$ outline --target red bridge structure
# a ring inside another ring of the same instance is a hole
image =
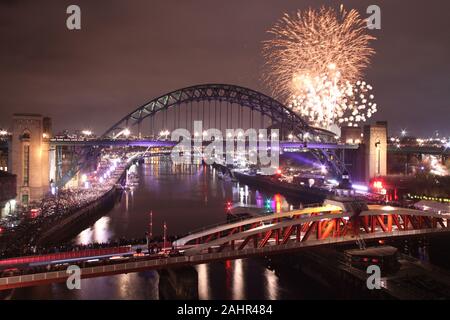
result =
[[[147,250],[146,246],[131,246],[118,248],[114,251],[90,252],[82,252],[75,256],[61,254],[57,257],[47,256],[26,257],[25,264],[15,265],[12,259],[0,261],[0,267],[4,268],[9,264],[9,270],[0,276],[0,290],[66,281],[69,275],[66,271],[69,265],[78,265],[81,269],[81,278],[96,277],[154,269],[161,269],[187,265],[201,264],[210,262],[286,253],[312,247],[341,244],[364,243],[364,240],[373,240],[444,233],[450,231],[450,215],[429,212],[412,209],[379,205],[368,205],[363,202],[340,199],[336,200],[326,200],[323,205],[304,209],[261,216],[208,228],[188,235],[172,243],[170,247],[157,254],[142,254]],[[31,263],[31,259],[39,264]]]

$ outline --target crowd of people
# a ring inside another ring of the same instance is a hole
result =
[[[123,239],[115,240],[108,242],[97,243],[79,244],[67,243],[56,246],[39,246],[41,245],[27,247],[23,254],[27,256],[39,254],[39,255],[50,254],[65,252],[77,252],[86,250],[97,249],[101,249],[119,247],[131,245],[141,245],[146,244],[146,238],[140,239]]]
[[[22,256],[36,251],[39,242],[39,238],[45,230],[84,208],[103,196],[114,187],[126,167],[125,155],[120,155],[123,157],[117,157],[112,160],[108,157],[100,162],[95,172],[89,176],[89,180],[81,183],[79,187],[73,188],[66,188],[53,192],[49,192],[40,202],[32,203],[25,207],[17,207],[15,213],[0,222],[0,257]]]

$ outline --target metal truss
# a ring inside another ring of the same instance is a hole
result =
[[[246,88],[234,85],[222,84],[203,84],[189,87],[177,90],[164,95],[150,101],[127,115],[107,130],[103,135],[104,139],[109,136],[118,131],[138,125],[145,119],[154,115],[159,112],[173,107],[192,102],[211,101],[222,101],[237,104],[257,112],[270,118],[273,124],[277,125],[281,128],[285,128],[298,135],[308,133],[313,135],[323,141],[332,141],[334,138],[334,134],[325,130],[311,127],[300,117],[278,101],[262,93]]]

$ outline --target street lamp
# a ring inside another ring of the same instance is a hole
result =
[[[406,136],[407,132],[404,128],[401,132],[401,136],[404,137]]]

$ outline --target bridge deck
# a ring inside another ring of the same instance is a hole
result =
[[[159,259],[144,259],[137,261],[81,268],[81,278],[88,278],[127,273],[156,269],[160,269],[188,265],[202,264],[217,261],[229,260],[246,258],[255,256],[281,254],[301,249],[324,245],[329,245],[354,243],[358,237],[352,236],[338,238],[330,238],[322,240],[311,240],[307,242],[292,242],[282,245],[274,245],[261,248],[249,248],[237,251],[233,250],[189,256],[171,257]],[[0,290],[4,290],[21,287],[33,286],[66,281],[69,275],[64,270],[0,278]],[[423,230],[395,231],[388,234],[371,234],[361,235],[360,239],[369,240],[384,239],[394,237],[407,237],[424,235],[425,234],[450,232],[450,229],[421,229]]]
[[[78,264],[82,269],[82,274],[84,278],[162,268],[205,263],[216,261],[283,253],[304,248],[326,245],[350,243],[363,240],[403,237],[450,232],[450,215],[427,212],[412,209],[375,205],[369,206],[369,210],[356,215],[342,211],[340,207],[332,205],[326,205],[321,207],[310,208],[289,212],[258,217],[216,227],[190,235],[173,243],[176,248],[176,257],[167,256],[167,253],[135,256],[139,248],[144,252],[147,246],[136,246],[109,255],[88,257],[84,255],[76,258],[72,255],[52,257],[40,262],[38,267],[31,265],[18,271],[21,275],[4,275],[0,280],[0,290],[67,280],[68,275],[65,270],[69,264]],[[249,229],[225,233],[216,238],[197,244],[188,244],[191,240],[228,230],[232,230],[245,225],[252,225]],[[48,264],[51,269],[47,271],[43,266]],[[346,231],[339,231],[340,227]],[[116,259],[110,258],[114,254]],[[292,232],[295,227],[296,233]]]

